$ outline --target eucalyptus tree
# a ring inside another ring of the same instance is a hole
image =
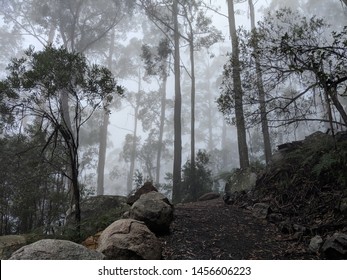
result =
[[[346,54],[347,30],[346,26],[342,31],[330,31],[330,36],[326,37],[328,27],[323,20],[315,17],[307,18],[296,12],[286,9],[281,9],[274,14],[270,14],[259,23],[259,27],[254,35],[258,41],[258,47],[257,51],[265,74],[272,77],[272,81],[285,83],[288,79],[297,78],[300,82],[300,87],[289,96],[281,95],[270,100],[273,105],[271,111],[279,113],[286,113],[285,118],[277,118],[274,122],[286,124],[304,121],[317,121],[328,122],[332,131],[336,130],[336,125],[347,126],[347,116],[346,111],[342,104],[346,96],[345,87],[347,79],[346,67],[347,59]],[[315,103],[321,99],[324,112],[319,112],[314,109]],[[339,119],[333,118],[335,112],[339,113]],[[303,101],[304,105],[300,106],[298,101]],[[319,117],[319,113],[324,115]]]
[[[225,62],[225,56],[221,55],[227,50],[223,48],[219,50],[213,51],[212,48],[203,48],[202,50],[196,53],[196,72],[197,90],[196,107],[197,127],[196,134],[197,142],[202,141],[209,153],[221,144],[221,137],[220,133],[222,130],[221,114],[219,112],[215,101],[218,96],[218,92],[214,89],[219,87],[220,76],[220,72]]]
[[[25,56],[19,59],[13,59],[9,67],[10,73],[7,79],[0,82],[1,96],[5,93],[10,94],[11,98],[9,103],[13,110],[21,111],[25,115],[40,118],[42,126],[50,132],[43,150],[50,146],[54,147],[52,153],[59,152],[54,149],[59,141],[64,145],[63,155],[66,160],[66,168],[62,169],[63,174],[70,180],[73,199],[73,204],[75,208],[75,219],[77,223],[77,233],[79,233],[81,219],[80,208],[80,159],[79,155],[80,141],[80,132],[82,127],[91,117],[95,111],[103,108],[110,103],[115,93],[122,93],[123,89],[117,85],[110,71],[106,68],[95,65],[89,66],[84,55],[69,52],[63,48],[58,49],[48,46],[43,51],[35,52],[31,49],[27,50]],[[72,109],[66,112],[61,95],[66,95]]]
[[[103,45],[99,42],[107,42],[103,44],[109,46],[108,60],[105,64],[111,69],[114,54],[115,34],[117,28],[122,29],[126,18],[129,19],[135,7],[135,0],[122,1],[122,0],[109,1],[105,0],[100,1],[82,0],[75,1],[63,0],[62,1],[50,0],[43,1],[39,0],[15,0],[2,3],[3,7],[0,11],[6,23],[12,26],[18,32],[34,37],[43,47],[49,44],[62,45],[70,51],[82,52],[91,56],[98,52],[103,52]],[[109,121],[109,111],[104,112],[100,126],[99,141],[98,179],[97,194],[103,194],[103,184],[107,139],[107,129]],[[69,103],[66,95],[62,95],[62,102],[64,105],[64,111],[67,112],[69,107]],[[68,115],[66,114],[66,121],[70,122]],[[101,55],[97,55],[99,59]]]
[[[298,11],[309,17],[314,16],[320,17],[325,19],[327,23],[332,25],[331,28],[341,28],[346,25],[347,21],[345,0],[332,0],[328,1],[322,0],[293,0],[289,1],[283,0],[272,0],[267,8],[264,9],[264,15],[270,12],[283,8],[287,8]]]
[[[195,88],[195,67],[194,52],[204,46],[209,47],[219,40],[221,40],[221,34],[212,24],[211,19],[206,16],[206,8],[203,8],[202,1],[181,2],[176,0],[172,1],[140,1],[146,12],[149,17],[168,38],[172,43],[173,47],[174,59],[175,89],[174,129],[175,133],[174,148],[174,166],[173,175],[174,189],[173,194],[174,200],[180,196],[179,186],[181,179],[182,147],[182,141],[181,137],[182,131],[181,114],[182,108],[181,85],[180,78],[181,74],[180,39],[184,39],[188,43],[190,56],[190,65],[191,91],[191,154],[192,166],[194,166],[195,156]]]
[[[177,201],[180,199],[180,195],[182,156],[182,139],[181,116],[182,105],[181,86],[181,72],[180,41],[179,16],[179,0],[167,1],[148,1],[140,0],[139,2],[149,18],[157,27],[171,42],[173,50],[174,64],[174,81],[175,86],[174,105],[174,149],[173,172],[173,201]]]
[[[264,87],[263,82],[263,78],[262,71],[259,58],[257,52],[256,53],[257,47],[257,40],[253,40],[254,48],[253,56],[255,65],[256,75],[256,83],[258,91],[259,101],[259,105],[261,124],[264,147],[264,152],[266,164],[269,164],[272,156],[270,137],[268,122],[267,118],[266,101],[266,96]],[[255,12],[253,0],[248,0],[249,9],[250,9],[251,30],[256,31],[255,16]]]
[[[70,51],[84,52],[93,48],[93,45],[107,36],[108,32],[121,22],[124,16],[133,10],[135,1],[134,0],[126,1],[117,0],[113,1],[102,0],[97,2],[89,0],[79,0],[75,1],[63,0],[59,1],[53,0],[48,0],[44,1],[38,0],[31,0],[27,1],[21,0],[14,0],[12,1],[6,1],[1,12],[6,22],[11,23],[15,29],[27,35],[32,36],[44,46],[52,43],[62,45]]]
[[[191,108],[190,106],[191,114],[191,140],[190,145],[191,153],[190,157],[191,175],[192,176],[191,185],[192,189],[198,188],[197,184],[194,182],[195,164],[195,123],[196,88],[195,61],[194,52],[201,49],[202,47],[209,48],[217,42],[223,39],[221,32],[216,29],[212,24],[212,20],[206,14],[206,9],[201,8],[202,4],[202,1],[191,1],[190,5],[181,4],[182,15],[184,19],[186,27],[184,28],[185,32],[181,31],[181,37],[187,41],[189,45],[190,69],[189,75],[191,79]]]
[[[231,56],[232,68],[228,71],[231,71],[232,81],[232,85],[229,94],[232,95],[235,102],[235,118],[237,130],[238,148],[239,154],[240,168],[244,169],[249,167],[249,160],[247,142],[246,131],[243,107],[243,93],[241,79],[241,74],[239,54],[239,39],[237,33],[235,17],[234,0],[228,0],[228,7],[229,29],[230,34],[231,38],[232,48],[232,52]]]
[[[159,184],[160,178],[161,164],[162,152],[164,148],[164,128],[166,120],[167,86],[167,81],[169,74],[169,58],[172,51],[169,42],[167,38],[163,38],[156,47],[150,46],[147,44],[142,46],[142,58],[144,61],[147,75],[152,76],[158,76],[159,80],[161,81],[159,87],[160,113],[153,109],[149,110],[146,109],[147,114],[140,113],[144,117],[150,115],[151,123],[158,127],[159,127],[158,138],[157,152],[156,163],[156,171],[155,180],[156,184]],[[150,106],[156,103],[150,95],[147,96],[153,101],[149,103]],[[159,122],[155,120],[157,115],[161,116]],[[145,124],[143,119],[142,123]]]

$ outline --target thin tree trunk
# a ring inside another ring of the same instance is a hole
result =
[[[256,82],[258,90],[259,100],[259,105],[261,117],[261,124],[264,146],[264,151],[266,164],[269,164],[272,156],[271,145],[267,116],[266,107],[266,101],[265,92],[263,84],[263,80],[261,67],[259,57],[256,52],[258,46],[256,41],[254,48],[254,52],[256,71]],[[248,0],[249,5],[250,9],[251,27],[252,30],[255,30],[256,26],[255,25],[255,16],[253,0]]]
[[[107,143],[107,139],[109,120],[109,112],[105,110],[103,113],[103,120],[99,133],[99,151],[98,155],[97,178],[97,195],[103,195],[104,193],[104,178],[106,158]],[[108,69],[112,70],[112,64],[113,66],[112,60],[114,53],[115,34],[115,30],[113,29],[111,33],[109,52],[108,59]]]
[[[228,0],[228,6],[229,26],[232,44],[232,51],[233,73],[232,75],[233,79],[234,92],[235,104],[235,113],[237,132],[238,145],[240,165],[240,169],[245,169],[249,167],[249,161],[246,132],[243,108],[243,96],[241,80],[240,73],[239,48],[236,27],[234,9],[234,5],[233,0]]]
[[[181,97],[180,74],[180,45],[179,41],[180,37],[178,23],[178,0],[173,0],[173,9],[174,31],[174,62],[175,84],[175,93],[174,116],[174,152],[173,175],[173,192],[172,194],[174,203],[175,202],[179,201],[181,197],[181,189],[180,191],[181,183],[181,174],[182,152],[181,125],[181,105],[182,101]]]
[[[342,105],[338,99],[336,89],[331,88],[327,90],[327,94],[330,98],[333,104],[340,114],[341,117],[344,123],[347,125],[347,114]]]
[[[156,184],[159,184],[160,178],[160,172],[161,158],[163,147],[163,141],[164,129],[166,110],[166,95],[167,79],[167,75],[164,75],[162,84],[161,89],[161,107],[160,126],[159,130],[158,149],[156,163]],[[166,62],[164,66],[166,70]]]
[[[103,112],[103,122],[100,128],[99,135],[99,152],[98,156],[97,177],[97,195],[104,195],[104,173],[106,160],[107,140],[108,129],[109,121],[109,113],[107,112]]]
[[[221,142],[222,150],[222,157],[223,167],[226,167],[228,163],[227,149],[227,127],[226,122],[227,121],[223,120],[222,135],[222,144]]]
[[[72,161],[75,168],[72,168],[72,181],[73,193],[75,209],[75,217],[76,227],[77,237],[80,238],[81,221],[81,217],[80,200],[80,192],[78,178],[78,172],[79,174],[78,167],[78,161],[77,156],[78,158],[77,152],[78,154],[77,150],[73,152],[73,157]]]
[[[130,164],[130,168],[127,180],[127,190],[129,194],[132,190],[132,185],[135,168],[136,152],[136,145],[137,133],[138,113],[139,109],[138,102],[138,97],[136,97],[136,102],[134,110],[134,126],[133,139],[131,155]],[[138,95],[139,97],[139,92]]]
[[[214,104],[211,92],[211,81],[210,64],[208,59],[207,74],[206,78],[207,80],[207,89],[208,95],[207,93],[208,99],[208,147],[209,151],[212,151],[214,149],[213,134],[213,120],[212,122],[213,114],[212,109]]]
[[[195,160],[195,99],[196,91],[195,70],[194,49],[194,43],[192,29],[191,30],[191,35],[189,43],[190,52],[191,72],[191,183],[193,199],[196,199],[197,193],[196,177],[195,166],[196,165]]]
[[[81,213],[80,210],[80,193],[78,177],[79,172],[78,153],[79,140],[77,131],[74,131],[72,126],[69,109],[68,98],[68,93],[63,90],[61,95],[62,123],[60,129],[60,131],[69,152],[69,166],[66,167],[70,169],[67,172],[71,184],[72,194],[72,199],[73,205],[70,206],[75,208],[75,215],[76,229],[77,235],[79,238],[80,234]]]

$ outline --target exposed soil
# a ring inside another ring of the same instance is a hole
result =
[[[281,234],[276,226],[268,221],[259,219],[252,216],[252,213],[248,210],[225,204],[221,198],[208,201],[197,202],[178,205],[175,208],[175,218],[172,224],[170,234],[159,238],[163,243],[163,259],[185,260],[192,259],[210,259],[215,260],[228,259],[247,260],[251,259],[255,260],[262,259],[268,260],[273,259],[317,259],[317,256],[307,251],[307,243],[296,240],[290,235]]]

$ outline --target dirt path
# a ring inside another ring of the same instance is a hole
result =
[[[172,225],[171,234],[160,238],[164,246],[163,259],[211,259],[215,260],[224,259],[313,259],[316,257],[310,254],[306,251],[307,246],[301,242],[290,240],[290,236],[280,234],[276,226],[266,221],[253,217],[250,211],[238,208],[234,206],[225,205],[221,198],[208,201],[191,203],[179,205],[175,207],[175,218]]]

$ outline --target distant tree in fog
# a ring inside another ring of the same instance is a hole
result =
[[[347,32],[346,27],[341,31],[331,31],[321,18],[314,17],[308,18],[297,12],[287,9],[282,9],[270,14],[262,20],[254,33],[240,33],[240,36],[245,36],[246,40],[242,44],[241,53],[243,58],[242,63],[243,85],[249,104],[249,109],[253,105],[259,103],[259,99],[253,95],[256,69],[255,57],[259,60],[265,83],[267,95],[267,117],[272,126],[287,126],[304,122],[321,122],[329,124],[330,130],[334,133],[338,127],[347,127],[347,116],[345,106],[346,102],[347,62],[346,52]],[[248,117],[252,117],[261,112],[254,110],[248,113]],[[233,105],[231,99],[229,104]],[[224,99],[225,103],[229,101]]]

